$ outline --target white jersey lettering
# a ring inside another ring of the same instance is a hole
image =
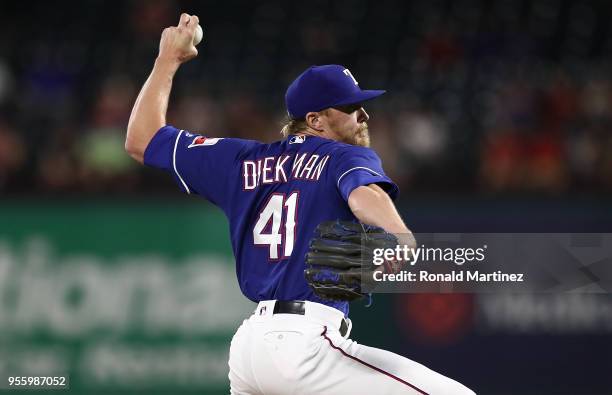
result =
[[[275,169],[275,176],[274,181],[277,182],[288,182],[287,177],[284,168],[284,166],[287,161],[290,157],[290,155],[284,155],[276,162]]]
[[[313,180],[318,181],[325,166],[329,158],[329,155],[327,155],[321,159],[318,163],[315,169],[311,178],[309,179]]]
[[[301,173],[299,178],[309,178],[313,168],[314,168],[315,164],[319,157],[320,156],[315,154],[310,157],[303,169]]]
[[[267,185],[277,183],[284,183],[290,180],[297,180],[318,181],[322,174],[329,159],[329,154],[321,158],[319,154],[303,153],[296,156],[293,162],[289,178],[286,166],[292,155],[285,154],[278,157],[272,156],[254,160],[244,160],[242,168],[243,186],[245,191],[253,190],[262,185]]]
[[[292,177],[294,178],[298,178],[298,175],[301,169],[304,162],[304,160],[308,154],[309,153],[305,153],[297,157],[296,155],[292,168]]]
[[[262,183],[265,184],[270,184],[274,182],[273,178],[268,178],[269,173],[272,171],[272,164],[276,158],[274,157],[267,157],[263,160],[262,179]]]
[[[243,162],[243,168],[244,190],[252,190],[257,187],[256,170],[256,165],[254,161],[247,160]]]

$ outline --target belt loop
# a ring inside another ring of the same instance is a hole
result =
[[[347,326],[346,333],[342,335],[344,339],[348,339],[348,338],[350,335],[352,328],[352,322],[349,317],[345,318],[344,317],[343,322],[347,323],[345,325]],[[342,324],[341,327],[342,329]]]
[[[259,302],[254,312],[254,315],[258,317],[268,316],[272,316],[276,301],[272,300],[268,301],[263,301]]]

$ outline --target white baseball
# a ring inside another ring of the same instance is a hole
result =
[[[196,27],[196,28],[193,40],[193,44],[194,46],[199,44],[202,40],[203,36],[203,31],[202,27],[198,24]]]

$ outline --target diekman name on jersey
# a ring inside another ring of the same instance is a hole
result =
[[[243,185],[243,190],[254,190],[260,185],[264,185],[276,183],[284,183],[290,180],[299,180],[318,181],[329,159],[329,155],[322,156],[315,154],[307,153],[297,154],[290,171],[287,164],[292,155],[283,155],[279,157],[271,156],[256,160],[245,160],[242,165]]]

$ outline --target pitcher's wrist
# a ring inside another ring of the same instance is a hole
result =
[[[154,64],[155,69],[159,69],[161,71],[165,71],[170,73],[174,75],[180,66],[181,62],[177,59],[167,58],[169,57],[158,56],[155,61],[155,66]]]

